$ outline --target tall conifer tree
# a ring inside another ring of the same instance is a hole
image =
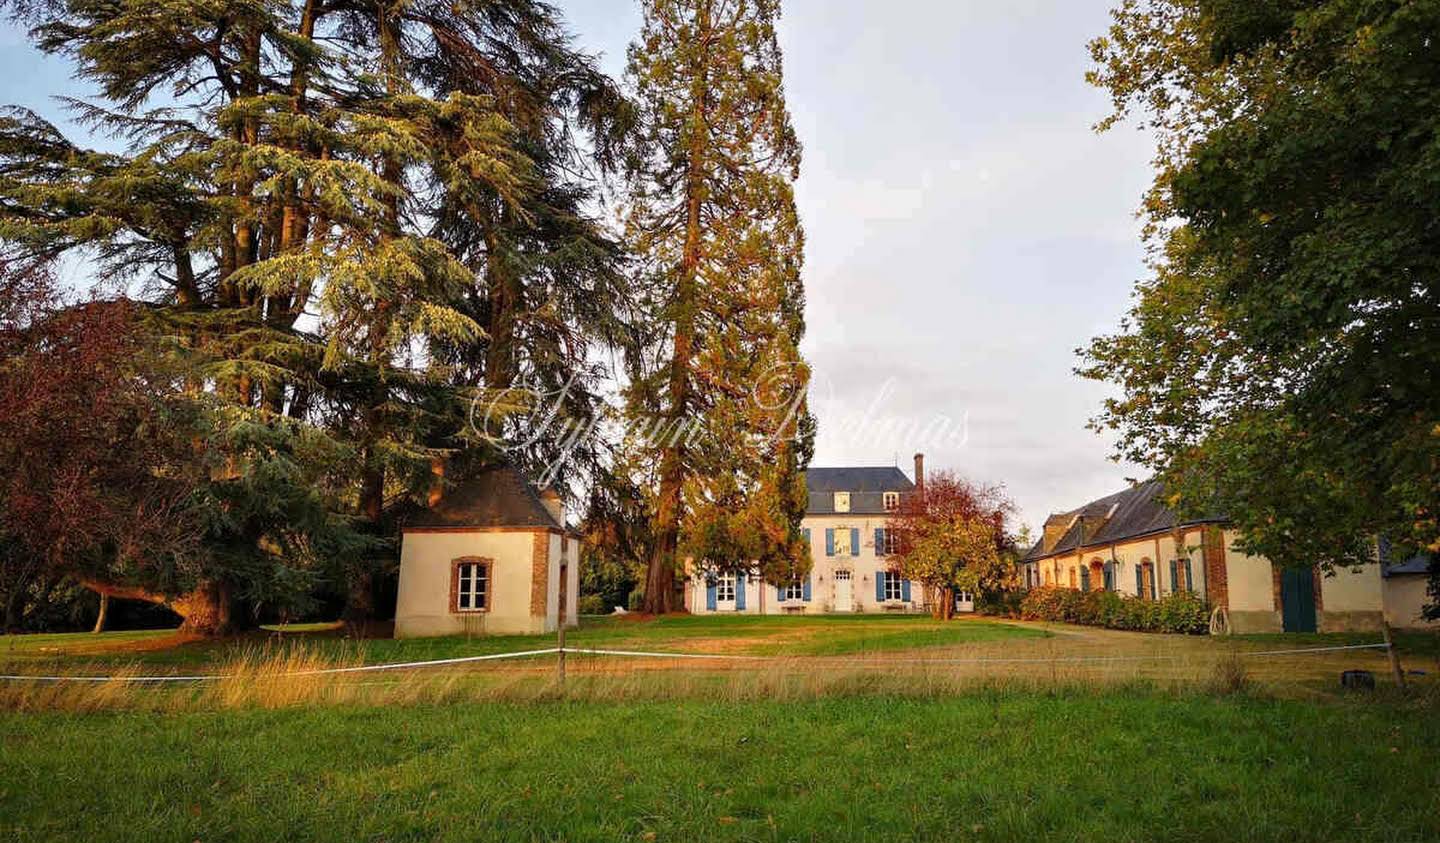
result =
[[[813,427],[804,404],[808,373],[797,348],[803,331],[802,234],[791,187],[798,174],[801,152],[783,98],[781,53],[775,36],[778,0],[646,0],[642,35],[630,52],[629,70],[645,118],[649,152],[637,171],[630,229],[663,331],[637,362],[627,403],[632,419],[660,419],[662,433],[644,444],[638,464],[649,466],[654,493],[652,543],[645,589],[645,610],[658,613],[672,610],[676,569],[682,555],[709,571],[744,571],[758,559],[766,577],[778,582],[806,565],[798,528],[806,497],[799,473],[808,461]]]
[[[571,256],[566,271],[544,276],[549,287],[524,299],[537,308],[551,298],[603,307],[585,286],[603,269],[612,295],[614,248],[577,209],[585,198],[584,178],[558,179],[554,140],[576,127],[595,130],[599,155],[610,154],[610,117],[624,105],[586,57],[572,50],[549,5],[533,0],[258,0],[185,2],[8,2],[43,50],[68,57],[100,93],[97,104],[76,103],[82,117],[125,141],[120,153],[83,149],[34,113],[12,109],[0,122],[0,238],[22,258],[44,260],[74,250],[89,258],[96,278],[148,299],[154,336],[174,337],[188,369],[182,391],[216,410],[200,444],[217,458],[210,477],[226,512],[254,508],[299,491],[337,516],[348,515],[378,541],[391,535],[391,503],[424,493],[433,462],[475,442],[466,410],[490,386],[507,382],[530,337],[508,331],[492,364],[485,356],[487,328],[516,320],[482,316],[516,310],[482,281],[517,249],[476,250],[499,218],[532,254]],[[275,547],[260,528],[221,517],[222,532],[193,574],[176,578],[173,566],[119,559],[84,572],[168,597],[190,588],[221,604],[254,591],[256,581],[294,583],[292,560],[269,554],[270,573],[232,564],[237,549]],[[328,561],[348,569],[351,616],[369,614],[373,561],[351,550]],[[561,310],[550,322],[574,349],[600,332],[599,317]],[[291,461],[327,455],[313,472],[278,473],[255,454],[256,445]],[[196,612],[207,631],[229,625],[229,611]],[[584,360],[577,352],[550,365],[549,374]],[[326,434],[336,447],[319,450],[304,443]],[[463,377],[461,367],[483,360],[479,377]],[[261,481],[299,486],[277,491]]]

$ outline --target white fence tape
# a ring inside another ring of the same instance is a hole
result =
[[[1193,658],[1193,655],[1111,656],[1077,656],[1050,658],[905,658],[878,656],[849,660],[853,665],[924,664],[948,665],[961,664],[1036,664],[1162,661]],[[478,662],[558,654],[563,648],[542,649],[442,659],[307,670],[254,676],[254,679],[281,678],[423,668]],[[567,647],[562,650],[567,654],[598,655],[663,659],[760,662],[833,661],[847,657],[717,654],[638,651]],[[109,676],[0,674],[2,681],[79,682],[119,682],[152,683],[209,681],[231,678],[237,674],[218,674]],[[1388,643],[1260,651],[1234,651],[1234,655],[1245,658],[1376,649],[1388,649]]]
[[[368,672],[426,667],[554,654],[560,652],[559,647],[537,650],[432,660],[307,670],[256,676],[251,678],[260,679]],[[90,676],[8,674],[0,676],[1,680],[108,682],[147,682],[210,681],[235,677],[236,674],[155,675],[147,676]]]

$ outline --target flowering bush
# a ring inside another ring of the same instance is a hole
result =
[[[1208,633],[1209,608],[1201,598],[1191,591],[1168,595],[1156,601],[1146,601],[1106,591],[1082,591],[1064,588],[1040,587],[1028,592],[1021,603],[1020,617],[1031,620],[1043,620],[1137,631],[1196,634]]]

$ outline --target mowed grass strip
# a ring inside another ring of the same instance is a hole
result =
[[[1042,637],[1044,632],[978,619],[947,623],[916,615],[791,617],[779,616],[681,616],[648,619],[586,618],[579,629],[568,631],[566,644],[576,647],[764,655],[838,655]],[[380,639],[358,640],[343,638],[328,624],[280,632],[268,631],[232,640],[176,642],[169,631],[0,636],[0,662],[31,673],[42,667],[64,669],[68,666],[145,666],[204,669],[233,660],[239,652],[263,646],[278,651],[300,646],[315,657],[368,663],[428,660],[548,648],[556,645],[554,635],[457,637],[403,640]]]
[[[551,703],[247,711],[167,716],[127,714],[0,714],[0,838],[13,840],[706,840],[1419,840],[1440,838],[1440,719],[1419,703],[1368,702],[1316,704],[1249,698],[1106,693],[1038,694],[1000,691],[939,700],[862,697],[789,702]]]

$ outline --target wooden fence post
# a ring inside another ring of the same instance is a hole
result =
[[[561,617],[558,624],[557,633],[558,648],[557,657],[557,680],[563,687],[566,677],[565,623],[565,619]]]
[[[1405,677],[1394,644],[1388,620],[1382,619],[1382,627],[1389,660],[1393,676],[1398,686],[1403,690],[1406,686]]]

